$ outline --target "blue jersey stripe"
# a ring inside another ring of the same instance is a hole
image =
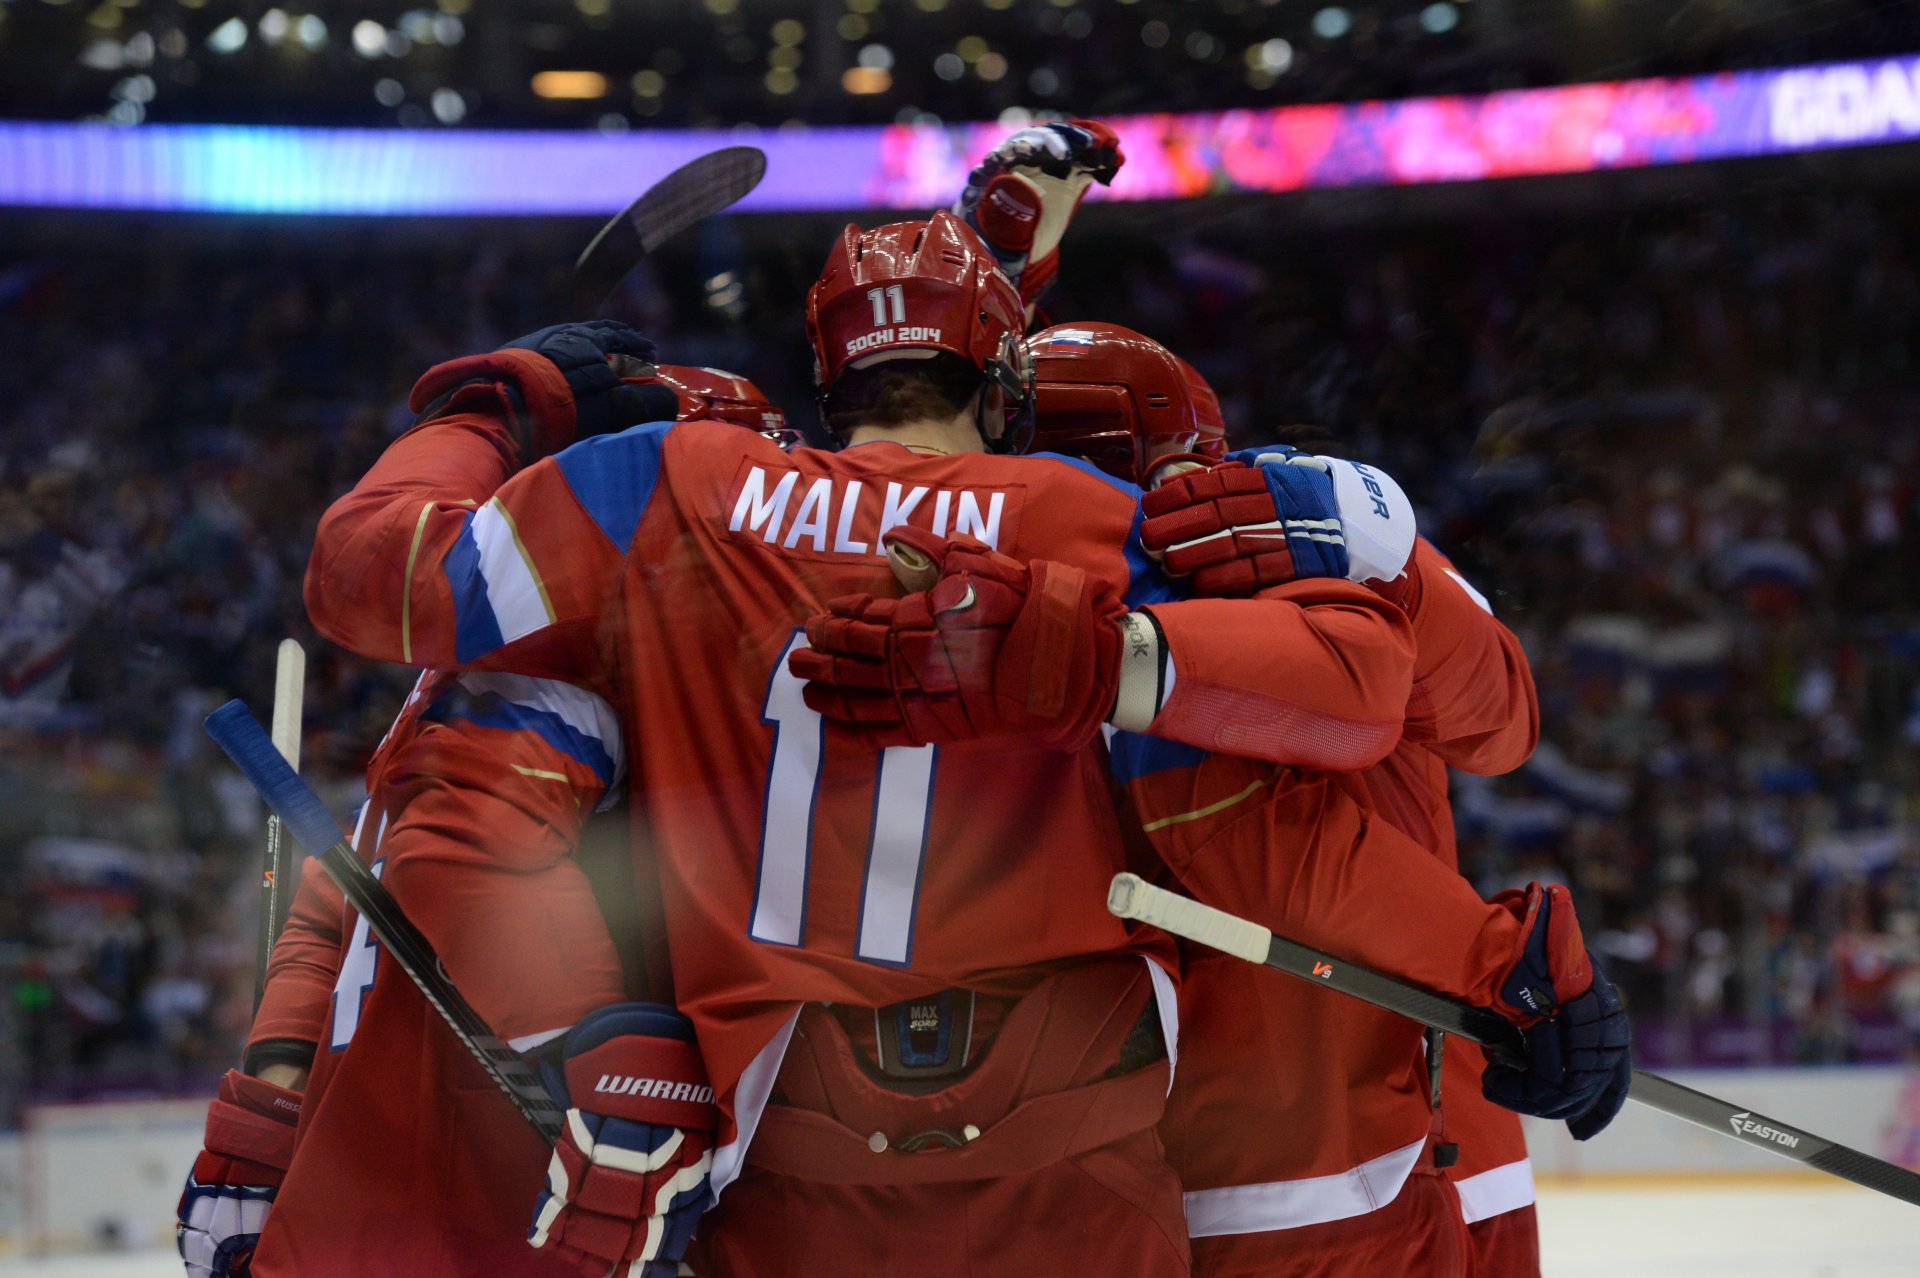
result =
[[[555,455],[554,460],[579,501],[617,550],[626,553],[657,482],[666,436],[676,423],[658,422],[637,426],[616,434],[593,437],[577,443]]]
[[[515,703],[492,692],[474,694],[455,685],[422,713],[422,719],[437,722],[461,719],[486,727],[512,731],[532,731],[553,748],[593,770],[604,786],[612,786],[615,773],[614,761],[601,742],[574,727],[552,712]]]
[[[1129,586],[1122,599],[1131,609],[1186,596],[1145,552],[1140,541],[1140,529],[1144,517],[1139,505],[1141,490],[1134,484],[1114,476],[1085,460],[1057,453],[1043,452],[1031,456],[1066,464],[1099,479],[1134,501],[1134,512],[1124,553],[1129,572]]]
[[[488,595],[487,583],[481,568],[480,552],[472,533],[473,516],[469,513],[460,533],[444,558],[443,569],[449,581],[454,608],[456,659],[462,663],[475,660],[501,647],[504,641]]]
[[[1210,758],[1211,754],[1206,750],[1183,743],[1134,732],[1116,731],[1109,742],[1110,768],[1114,776],[1123,783],[1157,772],[1196,766]]]

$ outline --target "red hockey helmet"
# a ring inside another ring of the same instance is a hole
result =
[[[976,235],[951,213],[941,210],[927,220],[890,224],[866,231],[848,224],[808,295],[806,324],[823,401],[845,369],[866,367],[895,358],[927,358],[926,352],[943,352],[963,358],[1006,394],[1010,428],[990,444],[998,451],[1022,451],[1032,396],[1032,375],[1020,338],[1026,323],[1018,293]]]
[[[652,382],[673,391],[679,402],[678,421],[713,420],[732,422],[746,426],[788,449],[802,441],[799,432],[790,426],[785,415],[754,383],[736,374],[712,368],[661,364],[652,366],[650,374],[630,380]]]
[[[1200,371],[1184,359],[1176,355],[1176,360],[1183,372],[1194,405],[1196,422],[1199,433],[1191,451],[1214,460],[1220,459],[1226,452],[1226,423],[1217,393]]]
[[[1217,457],[1224,448],[1224,426],[1216,395],[1197,371],[1162,345],[1130,329],[1107,323],[1058,324],[1034,335],[1028,342],[1036,370],[1036,448],[1081,457],[1118,477],[1144,485],[1154,460],[1171,453],[1196,453]]]

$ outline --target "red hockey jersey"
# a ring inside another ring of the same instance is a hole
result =
[[[479,1273],[554,1278],[573,1270],[524,1242],[549,1155],[547,1147],[392,961],[317,863],[309,860],[273,960],[249,1044],[290,1039],[317,1045],[292,1163],[263,1233],[252,1271],[260,1278],[333,1274]],[[583,820],[619,778],[624,765],[617,727],[605,702],[577,688],[510,675],[425,676],[369,767],[369,797],[356,824],[355,846],[435,946],[448,974],[503,1039],[524,1051],[561,1032],[586,1011],[625,998],[619,962],[589,886],[570,854]]]
[[[1240,759],[1189,760],[1164,743],[1136,742],[1118,752],[1156,847],[1195,894],[1274,926],[1280,933],[1482,1004],[1511,956],[1518,925],[1482,902],[1455,870],[1445,763],[1493,772],[1516,766],[1530,750],[1537,727],[1531,680],[1516,640],[1490,617],[1443,557],[1423,541],[1416,545],[1408,600],[1419,645],[1405,740],[1385,760],[1350,778],[1274,773]],[[1184,952],[1183,1059],[1161,1132],[1188,1191],[1189,1228],[1195,1237],[1285,1229],[1361,1214],[1390,1202],[1420,1155],[1432,1122],[1420,1031],[1406,1020],[1198,947]],[[1511,1155],[1519,1120],[1479,1099],[1477,1076],[1462,1082],[1450,1069],[1447,1114],[1461,1113],[1445,1134],[1481,1159]],[[1312,906],[1338,892],[1375,892],[1374,912],[1323,914]],[[1343,932],[1342,920],[1355,917],[1363,926]]]
[[[805,706],[784,658],[805,639],[801,623],[837,594],[896,590],[880,549],[879,533],[897,522],[975,536],[1014,556],[1074,561],[1140,607],[1165,597],[1167,586],[1136,547],[1137,491],[1068,458],[916,455],[893,444],[788,453],[730,424],[658,424],[584,442],[519,474],[477,510],[457,504],[488,480],[483,458],[465,474],[423,440],[437,428],[486,433],[460,421],[430,425],[401,441],[323,523],[306,585],[315,624],[344,645],[387,659],[494,665],[590,682],[616,704],[633,745],[637,806],[658,859],[680,1008],[695,1020],[714,1085],[750,1130],[800,1002],[886,1004],[952,986],[1017,993],[1044,971],[1087,956],[1155,946],[1104,911],[1107,881],[1121,865],[1121,839],[1098,749],[1067,756],[1017,739],[872,753],[838,733]],[[1177,672],[1172,695],[1196,698],[1207,744],[1237,743],[1245,726],[1290,725],[1356,766],[1380,758],[1396,738],[1410,680],[1411,636],[1403,614],[1348,583],[1327,583],[1337,596],[1312,607],[1293,599],[1156,605]],[[738,1167],[738,1141],[716,1157],[717,1184]],[[1259,691],[1234,703],[1232,687]]]

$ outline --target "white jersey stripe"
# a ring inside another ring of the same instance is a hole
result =
[[[740,1173],[745,1154],[769,1099],[799,1016],[797,1007],[794,1012],[742,1072],[734,1091],[735,1139],[713,1150],[711,1189],[717,1197]]]
[[[458,682],[467,692],[477,695],[492,694],[515,705],[552,714],[583,735],[599,743],[613,763],[614,775],[609,791],[619,784],[626,771],[624,744],[617,715],[604,698],[582,688],[558,681],[505,673],[471,672],[460,674]]]
[[[1151,957],[1142,955],[1147,965],[1153,988],[1156,1008],[1169,1060],[1169,1078],[1168,1089],[1170,1094],[1178,1061],[1179,1020],[1177,995],[1171,974]]]
[[[1326,1176],[1187,1192],[1184,1197],[1190,1237],[1205,1237],[1289,1229],[1362,1215],[1390,1204],[1402,1189],[1426,1143],[1424,1137],[1347,1171]]]
[[[497,500],[487,502],[473,517],[470,531],[479,556],[479,567],[486,586],[486,596],[504,644],[549,625],[553,621],[543,589],[521,547],[515,530]]]
[[[1535,1188],[1530,1159],[1516,1161],[1457,1181],[1455,1185],[1460,1197],[1463,1219],[1468,1224],[1526,1207],[1535,1202]]]

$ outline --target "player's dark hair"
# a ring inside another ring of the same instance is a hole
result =
[[[849,368],[843,371],[825,396],[826,421],[835,434],[842,436],[857,426],[895,426],[919,420],[948,420],[962,411],[983,388],[982,372],[965,359],[945,351],[926,359],[894,359],[866,368]]]

